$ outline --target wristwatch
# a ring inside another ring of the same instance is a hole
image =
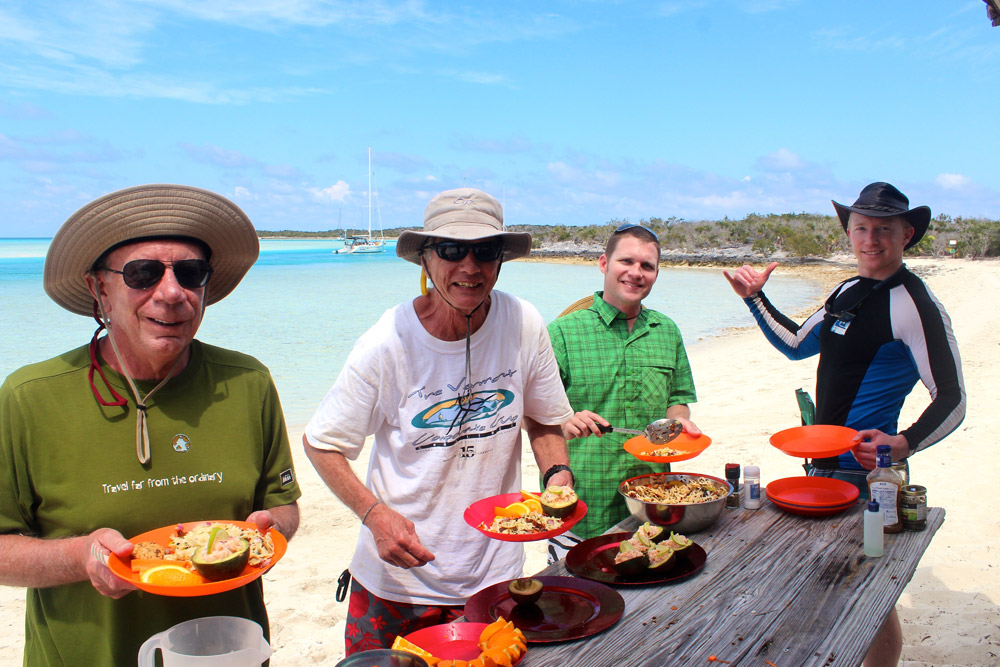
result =
[[[557,464],[550,467],[543,475],[543,491],[548,487],[548,483],[551,477],[557,473],[563,471],[570,472],[572,482],[575,486],[575,477],[572,472],[572,471],[568,465],[561,464]]]

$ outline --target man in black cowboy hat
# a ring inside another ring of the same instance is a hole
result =
[[[206,306],[221,300],[236,287],[258,256],[258,239],[249,218],[233,203],[213,193],[184,185],[146,185],[111,193],[81,208],[64,223],[50,244],[44,270],[44,289],[55,302],[73,313],[95,317],[99,325],[90,344],[9,374],[0,392],[0,584],[27,587],[25,665],[135,665],[140,645],[148,638],[186,620],[213,615],[248,617],[269,633],[261,580],[213,595],[170,597],[135,590],[158,581],[126,578],[134,544],[127,539],[156,529],[205,520],[246,521],[263,534],[276,527],[289,539],[297,528],[299,491],[278,396],[267,369],[252,357],[195,340]],[[173,574],[199,586],[201,578],[175,569]],[[108,566],[124,564],[120,576]],[[171,530],[158,539],[163,548]]]
[[[815,423],[847,426],[859,431],[854,449],[837,457],[813,460],[809,474],[843,479],[856,485],[867,499],[866,475],[876,464],[876,446],[890,445],[893,461],[901,461],[943,439],[960,425],[965,416],[966,397],[958,348],[947,313],[923,282],[903,265],[903,252],[917,243],[927,229],[932,214],[926,205],[910,209],[907,197],[889,183],[879,182],[866,186],[852,207],[833,202],[857,260],[858,275],[836,286],[823,306],[800,326],[780,313],[761,291],[777,262],[771,263],[762,273],[745,265],[731,275],[723,271],[736,293],[744,299],[768,340],[790,359],[803,359],[818,353]],[[893,609],[876,638],[865,661],[866,666],[897,664],[903,640],[898,617]],[[926,387],[932,400],[915,423],[900,431],[897,424],[903,401],[919,379]]]

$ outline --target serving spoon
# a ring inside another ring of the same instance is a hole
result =
[[[643,431],[621,428],[608,425],[597,425],[602,433],[617,432],[629,433],[639,435],[644,435],[652,444],[659,445],[667,444],[678,437],[683,431],[683,426],[679,420],[668,418],[663,418],[650,423]]]

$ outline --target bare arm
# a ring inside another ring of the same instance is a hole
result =
[[[558,464],[569,465],[568,450],[562,427],[558,425],[543,425],[525,416],[525,427],[539,470],[543,473],[553,466]],[[550,485],[572,486],[572,475],[565,471],[558,471],[549,480]]]
[[[107,565],[108,554],[113,552],[122,559],[132,554],[133,545],[118,532],[109,528],[101,528],[85,536],[55,539],[45,539],[14,535],[0,535],[0,562],[4,563],[0,571],[0,584],[36,588],[52,587],[89,580],[96,590],[103,595],[118,599],[136,588],[112,574]]]
[[[349,462],[341,453],[312,447],[303,435],[303,444],[308,457],[320,476],[335,495],[360,518],[364,519],[364,524],[372,531],[380,557],[387,563],[406,569],[421,566],[434,559],[434,555],[423,546],[418,537],[413,523],[381,502],[361,481],[350,467]]]
[[[261,510],[253,512],[247,517],[246,521],[255,522],[262,533],[266,531],[273,526],[289,541],[298,530],[300,515],[297,501],[286,505],[273,507],[267,510]]]
[[[667,408],[666,417],[680,421],[685,432],[693,436],[699,436],[702,432],[690,419],[690,410],[688,404],[676,404]]]

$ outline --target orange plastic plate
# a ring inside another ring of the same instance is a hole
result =
[[[776,503],[808,509],[829,509],[852,504],[858,499],[860,493],[857,487],[845,481],[826,477],[797,476],[775,480],[767,485],[767,497]]]
[[[471,526],[490,538],[506,541],[520,542],[535,541],[557,536],[565,532],[582,519],[587,514],[587,506],[582,500],[578,500],[577,505],[572,514],[564,518],[561,526],[557,529],[535,533],[525,534],[502,534],[486,530],[481,526],[491,524],[495,516],[495,507],[499,506],[503,507],[522,500],[521,494],[517,492],[494,496],[477,501],[468,507],[464,513],[464,519]]]
[[[851,450],[856,444],[853,438],[858,434],[856,430],[841,426],[827,425],[807,425],[784,430],[774,434],[770,438],[770,444],[789,455],[804,458],[821,458],[837,456]]]
[[[258,578],[281,558],[287,550],[287,541],[281,533],[272,528],[269,532],[274,545],[274,552],[269,565],[262,567],[248,565],[239,576],[219,581],[206,581],[200,584],[182,585],[160,585],[143,583],[140,578],[140,573],[132,572],[129,558],[122,560],[112,553],[109,557],[108,566],[116,576],[131,583],[141,590],[154,594],[177,597],[189,597],[216,594],[243,586]],[[176,530],[176,524],[145,532],[130,539],[133,543],[151,541],[166,547]],[[244,521],[228,520],[214,520],[206,523],[227,523],[246,529],[257,530],[256,524]],[[189,522],[193,525],[205,522]]]
[[[406,640],[427,651],[437,658],[455,660],[472,660],[478,657],[481,651],[478,644],[480,636],[488,624],[476,622],[457,622],[426,627],[404,636]],[[525,654],[522,653],[512,664],[517,664]]]
[[[685,432],[665,445],[654,445],[644,436],[638,436],[631,438],[624,443],[624,449],[638,459],[649,462],[668,463],[689,460],[701,454],[712,442],[711,438],[706,435],[692,436]],[[683,452],[681,454],[666,456],[654,456],[648,452],[667,447]]]

